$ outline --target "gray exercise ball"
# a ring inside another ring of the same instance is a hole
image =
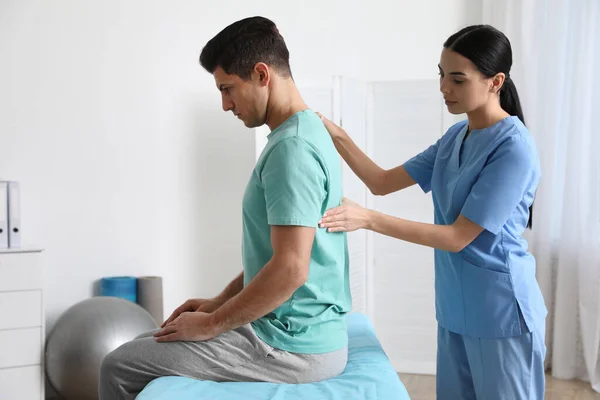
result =
[[[157,328],[154,318],[141,306],[131,301],[115,297],[94,297],[75,304],[64,312],[57,321],[46,342],[45,359],[45,368],[49,383],[61,397],[67,400],[98,400],[98,376],[103,358],[118,347],[145,332]]]

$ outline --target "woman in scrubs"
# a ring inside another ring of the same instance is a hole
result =
[[[490,26],[470,26],[449,37],[444,44],[439,65],[440,88],[450,114],[467,114],[467,119],[452,126],[441,139],[402,165],[390,170],[383,170],[364,154],[341,128],[322,117],[338,151],[350,167],[375,195],[385,195],[418,184],[424,192],[432,191],[436,223],[428,224],[405,220],[366,209],[348,200],[338,207],[325,212],[319,226],[333,232],[344,232],[365,229],[435,249],[435,274],[436,316],[438,321],[437,398],[454,400],[467,399],[543,399],[545,390],[544,361],[546,350],[544,342],[546,309],[535,275],[535,262],[521,234],[531,225],[531,208],[541,173],[535,143],[525,125],[516,88],[510,77],[512,54],[510,43],[504,34]]]

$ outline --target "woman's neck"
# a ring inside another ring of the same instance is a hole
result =
[[[491,126],[500,121],[510,116],[505,110],[500,107],[499,103],[488,106],[484,106],[471,112],[467,113],[469,131],[475,130],[484,129]]]

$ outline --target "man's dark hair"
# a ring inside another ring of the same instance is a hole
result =
[[[219,66],[228,74],[234,74],[245,80],[249,80],[254,67],[258,62],[263,62],[276,70],[280,76],[291,77],[291,71],[289,63],[289,52],[283,38],[280,34],[274,22],[266,18],[257,16],[240,20],[226,27],[205,45],[200,55],[200,65],[212,74]]]

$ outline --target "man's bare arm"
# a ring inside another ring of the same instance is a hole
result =
[[[291,297],[294,292],[306,282],[308,278],[310,258],[315,232],[315,228],[293,226],[271,226],[271,240],[274,253],[272,258],[254,278],[235,296],[229,300],[215,312],[211,314],[212,322],[220,332],[226,332],[256,320],[271,312]]]
[[[238,276],[227,285],[224,289],[215,299],[222,303],[224,303],[241,292],[243,288],[244,278],[244,272],[242,271]]]

